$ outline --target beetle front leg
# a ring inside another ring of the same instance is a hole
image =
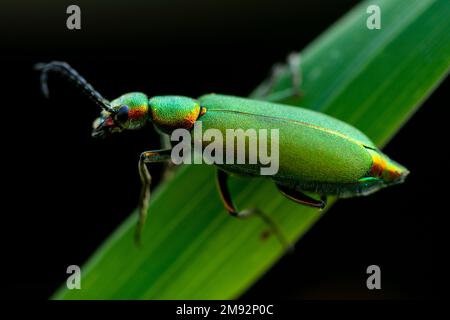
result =
[[[147,215],[150,198],[151,175],[147,167],[146,163],[157,163],[166,162],[170,161],[171,157],[171,149],[165,149],[163,150],[148,151],[141,153],[138,166],[141,183],[142,184],[138,207],[138,211],[139,215],[138,220],[135,236],[135,242],[140,245],[142,231]]]
[[[217,182],[218,190],[225,208],[230,215],[237,218],[246,218],[250,216],[255,215],[259,216],[269,227],[278,238],[282,246],[286,249],[292,249],[292,246],[288,242],[283,235],[281,231],[278,227],[269,216],[267,216],[264,212],[257,208],[248,209],[240,211],[236,208],[232,200],[230,191],[229,190],[227,182],[229,175],[225,171],[221,170],[217,170]]]

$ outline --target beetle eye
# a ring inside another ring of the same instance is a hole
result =
[[[116,120],[122,123],[127,121],[128,120],[128,116],[129,108],[127,105],[124,105],[120,107],[115,117]]]

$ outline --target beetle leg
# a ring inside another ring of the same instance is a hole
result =
[[[252,215],[256,215],[260,217],[269,227],[272,231],[278,238],[283,247],[289,250],[293,248],[288,242],[283,235],[281,231],[271,218],[259,209],[255,208],[239,211],[233,203],[227,182],[229,175],[225,171],[221,170],[217,170],[217,183],[219,194],[221,198],[225,208],[230,215],[237,218],[244,218],[248,217]]]
[[[171,158],[171,149],[163,149],[165,150],[146,151],[141,153],[138,166],[141,183],[142,184],[138,207],[139,216],[135,236],[135,242],[140,245],[141,235],[146,218],[149,204],[150,196],[151,176],[146,164],[149,163],[168,162]]]
[[[287,60],[292,79],[292,91],[294,96],[301,97],[302,95],[301,88],[302,82],[301,57],[300,53],[296,52],[293,52],[288,55]]]
[[[256,98],[260,98],[260,99],[264,98],[270,94],[275,84],[283,72],[285,68],[282,63],[277,63],[272,66],[268,80],[265,81],[263,89],[256,95],[252,97]]]
[[[327,204],[328,198],[326,195],[321,195],[320,197],[321,201],[325,204],[323,205],[324,207],[325,208]]]
[[[269,78],[264,85],[260,92],[259,92],[252,97],[257,98],[264,98],[270,94],[275,84],[286,69],[290,73],[291,77],[291,83],[292,95],[296,97],[302,97],[303,95],[301,89],[302,81],[301,58],[301,54],[297,52],[293,52],[288,55],[287,59],[287,66],[280,63],[276,63],[272,68]]]
[[[276,184],[280,192],[285,196],[291,200],[300,204],[306,205],[312,207],[321,209],[321,210],[325,208],[327,201],[326,196],[321,196],[321,200],[317,200],[309,196],[302,192]]]

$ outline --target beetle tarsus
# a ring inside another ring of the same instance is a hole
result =
[[[325,195],[321,195],[320,200],[321,198],[322,204],[322,208],[321,206],[320,210],[326,209],[325,208],[327,205],[327,196]]]

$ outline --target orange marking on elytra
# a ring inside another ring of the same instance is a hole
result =
[[[369,152],[372,158],[373,162],[372,166],[370,170],[370,176],[375,177],[381,177],[383,174],[387,166],[387,162],[384,158],[383,156],[378,153],[374,152]]]

